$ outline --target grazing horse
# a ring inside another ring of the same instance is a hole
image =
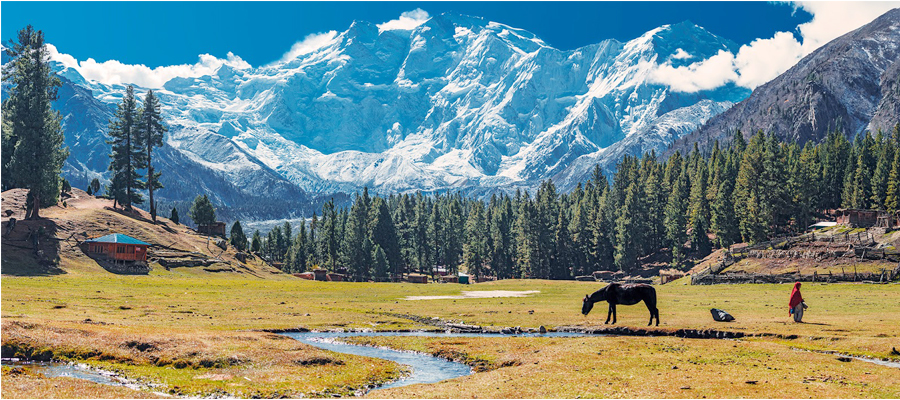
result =
[[[607,286],[597,291],[590,295],[586,295],[583,301],[582,314],[587,315],[591,310],[595,302],[607,301],[609,305],[609,309],[606,324],[608,324],[612,316],[612,323],[616,324],[616,304],[629,305],[633,305],[643,301],[650,312],[650,321],[647,326],[652,325],[654,316],[656,319],[656,325],[659,326],[659,313],[656,307],[656,294],[655,290],[652,286],[645,284],[624,284],[612,283]]]

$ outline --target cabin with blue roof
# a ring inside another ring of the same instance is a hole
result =
[[[147,250],[150,244],[126,235],[115,233],[88,240],[82,243],[82,250],[91,257],[102,257],[116,261],[146,261],[147,255]]]

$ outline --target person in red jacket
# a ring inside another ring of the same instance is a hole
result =
[[[808,308],[804,301],[800,292],[801,282],[796,282],[792,290],[789,301],[790,314],[792,314],[795,322],[802,322],[802,318],[804,309]]]

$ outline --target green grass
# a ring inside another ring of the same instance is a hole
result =
[[[402,368],[390,363],[325,352],[287,340],[279,340],[257,330],[299,328],[317,329],[358,328],[381,330],[430,328],[402,316],[409,315],[487,326],[598,326],[605,320],[605,307],[599,305],[587,318],[580,314],[581,298],[604,285],[592,282],[512,280],[472,285],[314,282],[297,279],[266,280],[215,274],[196,275],[193,269],[154,270],[150,276],[64,275],[49,277],[2,277],[3,345],[14,340],[122,372],[127,376],[163,384],[175,393],[276,397],[282,395],[328,396],[332,393],[348,394],[359,387],[396,376]],[[792,323],[786,307],[791,284],[691,286],[682,280],[658,287],[661,329],[711,329],[798,336],[792,340],[765,337],[737,342],[667,338],[456,339],[442,344],[443,339],[391,338],[389,345],[431,352],[447,346],[445,354],[482,366],[488,372],[468,378],[464,386],[458,381],[381,393],[402,397],[561,397],[587,396],[664,397],[781,397],[779,386],[743,388],[746,374],[728,373],[734,384],[715,386],[715,377],[726,370],[714,366],[743,359],[776,361],[798,372],[816,367],[830,356],[796,351],[792,347],[886,357],[898,343],[900,291],[897,285],[803,284],[803,295],[809,305],[804,324]],[[579,390],[593,386],[590,375],[615,376],[620,368],[601,358],[582,365],[584,377],[569,379],[565,367],[581,354],[598,353],[625,354],[632,371],[605,388]],[[899,394],[875,379],[867,386],[851,390],[823,389],[820,395],[791,386],[790,397],[895,397]],[[405,296],[456,295],[465,290],[540,290],[538,294],[521,298],[504,298],[408,301]],[[650,315],[642,304],[618,307],[619,326],[644,327]],[[714,323],[708,309],[721,308],[738,318],[734,323]],[[232,356],[246,361],[233,366],[204,367],[203,360],[221,360]],[[324,357],[343,362],[299,367],[295,360]],[[128,340],[155,344],[158,350],[147,354],[127,347]],[[687,382],[690,375],[689,391],[660,386],[659,379]],[[491,381],[483,374],[498,374],[502,388],[490,390]],[[704,353],[712,346],[730,351],[718,358]],[[537,366],[518,349],[538,350]],[[860,368],[857,383],[866,375],[862,363],[850,363]],[[668,361],[683,363],[675,376]],[[771,383],[785,376],[762,374]],[[650,362],[642,368],[637,361],[649,357]],[[176,368],[176,361],[183,360],[187,367]],[[838,374],[838,368],[822,374]],[[157,365],[160,358],[171,361]]]

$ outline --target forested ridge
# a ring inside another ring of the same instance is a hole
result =
[[[802,232],[828,209],[842,208],[900,210],[900,129],[888,134],[861,134],[851,143],[841,132],[833,132],[820,144],[780,143],[776,137],[760,132],[747,142],[738,131],[727,149],[716,144],[708,155],[695,149],[685,156],[679,153],[660,161],[654,152],[640,157],[623,157],[610,184],[598,167],[591,178],[568,193],[560,193],[551,181],[545,181],[534,194],[494,195],[487,202],[458,194],[369,196],[368,190],[356,194],[351,207],[339,209],[330,201],[308,223],[275,227],[264,238],[257,233],[248,241],[238,226],[232,229],[233,245],[259,252],[271,261],[285,263],[284,270],[297,273],[315,267],[349,274],[355,279],[387,280],[405,272],[431,273],[432,266],[442,266],[454,274],[463,265],[471,275],[516,278],[564,279],[606,270],[634,273],[647,259],[665,259],[674,267],[688,267],[714,249],[740,242],[759,242],[776,235]]]

